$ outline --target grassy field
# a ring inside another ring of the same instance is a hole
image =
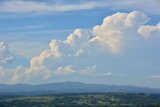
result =
[[[109,107],[160,107],[160,95],[158,94],[154,94],[130,93],[90,93],[86,94],[61,94],[57,95],[39,96],[0,96],[0,107],[63,107],[61,106],[70,107],[97,107],[104,107],[102,106]]]

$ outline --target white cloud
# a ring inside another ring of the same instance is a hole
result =
[[[58,67],[54,74],[55,75],[66,75],[71,74],[75,72],[73,66],[71,65],[64,67]]]
[[[95,75],[96,70],[95,70],[97,66],[98,65],[94,65],[94,66],[89,67],[91,66],[89,66],[86,68],[80,71],[79,72],[80,75],[87,75],[88,77],[88,75],[92,76]]]
[[[96,70],[97,65],[96,67],[96,65],[90,66],[85,67],[87,68],[80,69],[75,66],[71,65],[69,65],[65,66],[57,67],[57,68],[53,70],[52,68],[52,70],[50,69],[44,68],[40,70],[40,69],[36,72],[28,72],[29,68],[28,70],[27,68],[25,72],[23,72],[23,75],[18,75],[17,71],[18,72],[20,71],[17,67],[16,74],[14,72],[14,75],[10,81],[10,83],[14,83],[18,82],[17,83],[22,81],[25,82],[32,81],[34,78],[39,77],[40,77],[39,80],[43,80],[43,81],[47,80],[46,81],[52,78],[53,78],[61,76],[66,76],[74,74],[72,75],[76,76],[80,76],[78,75],[85,76],[101,77],[107,77],[112,75],[112,73],[110,72],[105,73],[101,73],[97,71]],[[19,77],[23,77],[23,81],[21,78]]]
[[[134,12],[126,13],[117,13],[110,16],[108,16],[104,19],[102,24],[93,28],[93,33],[94,31],[95,37],[89,41],[93,42],[97,42],[105,47],[109,49],[114,53],[116,53],[120,51],[124,42],[125,42],[125,39],[130,36],[134,36],[137,33],[138,27],[146,23],[149,19],[147,16],[137,11],[132,11]]]
[[[62,41],[53,39],[49,44],[49,49],[44,50],[40,55],[32,58],[30,62],[30,68],[29,72],[36,71],[42,68],[43,67],[43,63],[44,63],[46,59],[53,58],[55,59],[63,57],[67,57],[78,56],[83,53],[81,48],[87,43],[89,39],[89,35],[88,35],[85,30],[84,32],[82,29],[76,29],[73,33],[68,36],[66,40]]]
[[[70,46],[74,47],[78,45],[84,45],[84,43],[88,42],[88,41],[90,37],[88,32],[84,30],[80,29],[76,29],[75,31],[74,29],[74,32],[68,36],[65,42],[67,42]]]
[[[74,11],[83,10],[89,10],[99,8],[106,8],[114,10],[136,10],[141,11],[145,13],[154,14],[159,15],[160,5],[160,1],[158,0],[113,0],[115,1],[111,0],[87,0],[89,1],[83,0],[78,0],[75,2],[70,3],[70,4],[62,0],[61,2],[55,2],[50,0],[48,1],[38,2],[40,1],[35,1],[29,0],[31,1],[21,0],[10,0],[8,1],[4,1],[0,2],[0,12],[7,13],[33,13],[42,14],[60,12]]]
[[[52,40],[49,45],[50,49],[45,50],[42,52],[41,53],[39,56],[33,57],[30,61],[30,68],[28,72],[37,71],[44,68],[43,65],[43,64],[45,60],[46,59],[52,57],[57,58],[61,56],[62,56],[62,54],[59,49],[59,42],[56,40]]]
[[[97,72],[96,69],[97,60],[93,60],[94,66],[88,65],[84,62],[90,60],[89,58],[92,54],[97,59],[100,57],[106,57],[100,55],[106,55],[104,54],[111,53],[116,54],[120,52],[125,45],[123,44],[127,44],[130,42],[128,38],[133,37],[139,36],[138,29],[142,26],[147,23],[149,19],[146,15],[142,13],[137,11],[132,11],[134,12],[126,13],[117,13],[110,16],[107,16],[103,21],[101,25],[94,26],[92,31],[88,31],[81,29],[77,29],[72,32],[66,39],[67,40],[58,40],[54,39],[49,43],[49,47],[43,51],[38,55],[34,57],[30,60],[30,66],[27,68],[23,68],[22,66],[18,67],[10,72],[6,71],[4,67],[1,67],[0,75],[4,77],[5,77],[4,74],[9,76],[9,82],[12,83],[16,83],[22,81],[22,82],[27,81],[29,81],[37,77],[38,77],[43,80],[47,80],[55,76],[67,75],[71,74],[97,76],[101,76],[105,77],[113,74],[110,72],[100,73],[102,72]],[[9,49],[8,48],[3,42],[1,48],[2,53]],[[82,66],[78,67],[81,66],[75,63],[79,62],[81,58],[86,59],[81,62]],[[3,72],[8,72],[6,73]]]
[[[21,66],[19,66],[15,68],[6,68],[2,66],[0,66],[0,83],[7,83],[11,84],[18,83],[23,83],[27,80],[26,79],[25,75],[26,76],[25,74],[26,68],[25,68]]]
[[[154,26],[147,25],[141,26],[138,30],[138,31],[141,35],[143,38],[147,39],[151,36],[159,36],[160,34],[160,23]]]
[[[102,24],[94,27],[92,32],[80,29],[77,29],[66,38],[66,40],[52,40],[49,44],[49,49],[47,49],[42,52],[37,56],[32,58],[30,62],[30,66],[27,72],[28,73],[34,73],[49,71],[55,71],[55,70],[48,69],[48,64],[47,60],[49,60],[55,63],[59,63],[60,60],[70,61],[74,56],[78,62],[80,55],[86,55],[91,53],[92,51],[92,55],[95,53],[101,53],[111,52],[115,54],[120,52],[122,48],[123,48],[125,43],[128,43],[127,38],[137,36],[138,34],[138,28],[144,24],[148,22],[149,18],[144,14],[137,11],[132,11],[134,12],[126,13],[117,13],[110,16],[108,16],[104,19]],[[93,73],[90,71],[94,71],[94,66],[93,68],[88,68],[83,70],[84,74],[90,72],[88,73]],[[60,73],[67,73],[66,69],[66,68],[60,68],[56,72],[61,71],[65,71]],[[69,71],[74,71],[71,65],[67,69],[69,69]],[[103,74],[103,76],[112,75],[109,73],[107,74]],[[64,62],[60,63],[63,65]],[[99,51],[98,49],[103,49]]]
[[[88,2],[73,4],[68,4],[60,3],[62,4],[51,2],[52,3],[43,2],[29,1],[19,0],[15,0],[13,1],[9,1],[1,2],[0,7],[0,12],[13,13],[39,13],[37,14],[52,12],[61,12],[72,11],[83,10],[87,10],[99,7],[101,6],[95,2]]]
[[[12,84],[19,83],[23,83],[27,81],[25,70],[26,72],[26,70],[27,69],[22,66],[18,66],[17,68],[12,70],[11,79],[7,82]]]
[[[6,63],[11,60],[13,59],[9,54],[8,45],[4,42],[0,42],[0,64],[2,64]]]
[[[89,66],[84,69],[83,69],[77,72],[81,75],[84,76],[88,76],[101,77],[107,77],[112,75],[112,73],[111,72],[101,73],[97,71],[96,70],[97,65],[92,65],[94,66]]]

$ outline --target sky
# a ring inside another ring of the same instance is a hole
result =
[[[0,84],[15,84],[19,83],[34,84],[40,84],[56,82],[62,82],[69,81],[96,84],[119,85],[132,85],[145,87],[160,88],[160,11],[160,0],[82,0],[1,0],[0,3]]]

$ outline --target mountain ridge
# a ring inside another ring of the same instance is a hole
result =
[[[45,84],[34,85],[28,84],[0,84],[0,94],[17,94],[22,95],[20,94],[32,95],[32,94],[36,95],[45,94],[49,94],[72,93],[95,93],[93,92],[100,93],[116,92],[125,93],[156,93],[160,94],[160,89],[155,88],[143,87],[128,85],[121,86],[115,85],[96,84],[88,84],[80,82],[70,82],[68,81],[66,82],[51,83]]]

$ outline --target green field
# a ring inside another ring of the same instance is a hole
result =
[[[88,93],[85,94],[64,94],[56,95],[38,96],[0,96],[0,107],[57,107],[61,106],[70,107],[92,107],[90,106],[96,107],[94,106],[100,107],[104,107],[102,106],[109,107],[160,107],[160,94],[151,94],[133,93]]]

